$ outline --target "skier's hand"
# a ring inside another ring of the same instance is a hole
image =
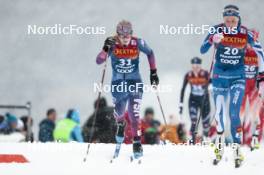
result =
[[[214,34],[212,38],[212,42],[217,44],[220,43],[223,38],[224,38],[223,33],[216,33],[218,34]]]
[[[183,103],[180,103],[179,106],[179,114],[182,115],[183,111]]]
[[[115,44],[116,40],[114,37],[109,37],[105,40],[104,44],[103,49],[105,52],[108,52],[110,48],[113,48],[111,47]]]
[[[159,79],[157,74],[157,70],[155,69],[151,70],[150,71],[150,79],[151,85],[153,85],[157,86],[159,83]]]

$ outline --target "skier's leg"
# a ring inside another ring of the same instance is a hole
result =
[[[140,123],[140,110],[141,100],[142,100],[140,96],[130,96],[128,103],[128,112],[131,123],[132,132],[132,136],[135,137],[139,137],[141,136]]]
[[[124,140],[125,122],[124,116],[126,108],[128,95],[124,92],[118,92],[114,90],[112,90],[113,101],[114,105],[114,116],[116,120],[117,124],[116,138],[116,142],[118,143],[122,143]],[[117,85],[121,82],[112,82],[112,86],[113,84],[117,84]]]
[[[202,122],[203,126],[203,135],[206,139],[208,137],[208,133],[210,128],[209,124],[210,126],[210,105],[209,96],[207,93],[206,96],[205,96],[203,101],[200,107],[201,109]]]
[[[262,140],[263,136],[264,122],[264,100],[261,100],[261,105],[260,103],[261,107],[260,105],[259,116],[259,122],[260,120],[259,127],[259,142]]]
[[[250,128],[251,130],[250,115],[249,111],[248,109],[246,113],[246,111],[247,105],[248,107],[247,103],[248,104],[250,105],[249,100],[249,96],[250,92],[249,92],[245,93],[245,94],[243,98],[243,100],[240,110],[240,117],[242,121],[241,120],[242,125],[243,135],[242,141],[244,141],[241,143],[249,145],[251,140],[252,139],[248,137],[251,137],[251,133]]]
[[[191,120],[191,124],[190,133],[192,138],[191,138],[190,142],[191,144],[195,144],[196,140],[195,135],[195,130],[198,114],[198,105],[196,99],[193,98],[195,97],[190,96],[189,101],[189,115]]]
[[[240,115],[243,120],[244,120],[246,113],[245,115],[246,110],[247,98],[247,94],[249,93],[245,92],[245,95],[244,95],[240,110]]]
[[[223,91],[219,90],[216,88],[214,88],[214,98],[216,111],[215,114],[215,118],[217,126],[216,125],[217,133],[217,134],[215,142],[215,148],[214,153],[215,151],[216,159],[214,160],[214,164],[216,164],[221,160],[224,153],[225,139],[224,133],[226,120],[226,104],[228,91],[227,90]]]
[[[227,80],[223,79],[213,79],[212,84],[213,82],[213,94],[215,106],[215,116],[217,133],[214,152],[216,156],[216,157],[214,160],[214,164],[216,165],[222,158],[224,151],[224,147],[225,141],[224,143],[225,138],[224,134],[226,119],[226,106],[228,93],[228,89],[225,85],[227,84]]]
[[[224,133],[226,120],[226,105],[228,92],[227,89],[223,90],[219,90],[216,88],[214,88],[214,98],[216,111],[215,112],[215,118],[217,126],[216,125],[217,133]]]
[[[230,89],[230,108],[229,112],[231,124],[231,132],[233,140],[234,143],[241,144],[242,128],[241,129],[240,113],[240,109],[244,95],[245,85],[245,80],[241,79],[232,82]]]
[[[258,89],[256,88],[253,89],[251,95],[249,99],[250,109],[249,113],[253,115],[249,116],[251,117],[250,124],[251,122],[250,133],[251,134],[249,146],[251,147],[251,150],[258,149],[260,146],[258,138],[259,138],[260,124],[260,118],[259,113],[261,105],[261,100],[258,95]],[[244,132],[243,134],[245,134]]]
[[[249,91],[247,90],[248,88],[248,84],[246,84],[246,88],[244,96],[242,102],[240,110],[241,123],[242,121],[243,125],[242,124],[243,133],[244,133],[248,131],[248,128],[246,124],[246,116],[247,118],[246,110],[248,98]],[[245,136],[247,135],[243,135],[243,143],[246,143],[246,138]]]
[[[128,107],[128,113],[130,118],[132,131],[132,135],[134,139],[133,142],[133,149],[134,157],[137,158],[142,156],[143,154],[143,149],[141,143],[141,137],[140,118],[140,109],[141,105],[142,97],[143,92],[141,91],[137,92],[132,92],[129,94]]]
[[[243,79],[233,81],[230,88],[230,112],[229,110],[230,115],[231,127],[231,132],[233,140],[233,149],[234,153],[235,167],[239,167],[244,158],[243,157],[240,150],[240,146],[242,137],[242,130],[240,118],[239,113],[240,115],[240,109],[244,95],[245,87],[245,80]]]

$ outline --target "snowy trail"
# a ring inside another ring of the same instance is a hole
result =
[[[83,144],[73,143],[69,144],[59,143],[46,143],[48,144],[36,143],[32,144],[28,143],[0,143],[0,154],[23,154],[31,163],[20,164],[18,163],[5,164],[1,163],[0,166],[1,175],[12,175],[16,174],[23,175],[49,175],[58,174],[63,175],[67,174],[82,175],[94,174],[99,175],[112,174],[116,175],[121,174],[133,175],[144,174],[158,175],[159,174],[185,174],[222,175],[226,174],[231,175],[244,175],[248,174],[252,175],[259,174],[264,164],[264,149],[262,148],[259,150],[252,152],[247,148],[243,148],[243,152],[245,156],[245,161],[241,168],[235,170],[233,161],[231,148],[226,148],[224,157],[222,162],[217,166],[212,166],[213,152],[212,147],[190,146],[161,145],[149,146],[144,146],[144,156],[142,164],[130,163],[129,158],[132,152],[132,145],[122,145],[119,159],[112,164],[110,162],[114,149],[115,145],[111,144],[92,144],[91,147],[90,153],[85,163],[82,161],[86,150],[87,144]]]

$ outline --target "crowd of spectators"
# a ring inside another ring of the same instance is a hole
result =
[[[61,142],[68,142],[73,141],[82,142],[105,143],[115,143],[115,136],[117,127],[116,125],[116,121],[113,114],[115,109],[110,105],[109,107],[105,98],[100,98],[98,104],[98,108],[96,111],[97,101],[94,102],[94,111],[87,119],[81,128],[80,121],[80,115],[77,109],[69,109],[63,119],[58,120],[56,109],[52,108],[47,110],[46,116],[39,124],[39,129],[37,141],[44,142],[52,142],[56,141]],[[170,122],[166,126],[162,124],[155,115],[154,109],[150,107],[145,109],[144,114],[140,121],[140,127],[142,135],[142,144],[158,144],[166,140],[176,144],[181,143],[186,141],[186,133],[184,125]],[[11,113],[7,113],[4,115],[0,115],[0,134],[7,135],[15,133],[20,133],[25,137],[25,141],[34,141],[34,136],[32,129],[33,121],[31,117],[26,116],[18,117]],[[124,115],[126,123],[124,143],[131,144],[133,139],[131,132],[130,120],[128,116],[128,111]]]

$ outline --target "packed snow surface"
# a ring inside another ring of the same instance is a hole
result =
[[[16,174],[23,175],[69,175],[112,175],[133,175],[146,174],[156,175],[175,174],[181,175],[185,174],[220,175],[249,175],[247,174],[254,175],[260,173],[264,165],[264,148],[252,152],[247,148],[243,146],[242,150],[245,156],[244,164],[238,169],[234,169],[233,154],[231,147],[226,147],[224,156],[222,162],[217,166],[212,165],[213,155],[213,147],[207,146],[197,146],[174,145],[170,144],[149,146],[151,145],[144,145],[144,156],[140,165],[136,162],[130,163],[130,157],[132,153],[132,145],[122,145],[122,146],[119,158],[111,164],[110,161],[115,148],[115,144],[91,144],[90,151],[86,162],[83,161],[88,144],[80,143],[0,143],[0,154],[22,154],[28,159],[29,163],[0,163],[1,175],[12,175]]]

